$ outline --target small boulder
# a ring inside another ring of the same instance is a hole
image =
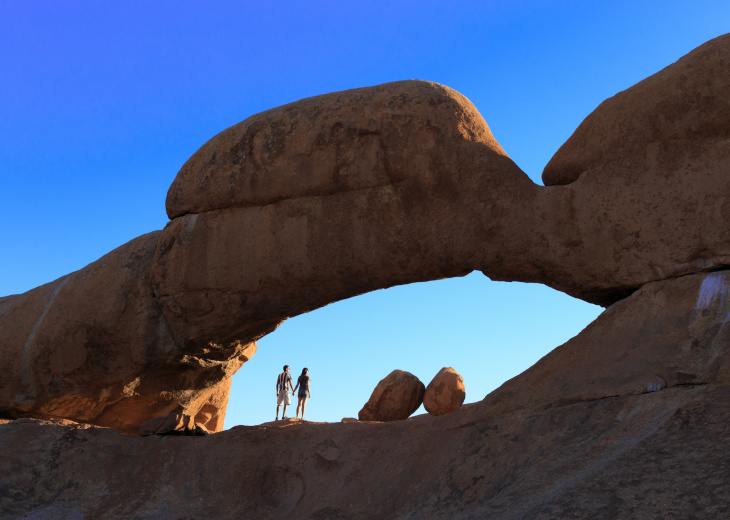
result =
[[[209,431],[201,424],[196,424],[192,416],[185,414],[171,414],[150,419],[141,424],[139,428],[139,432],[140,436],[158,435],[187,435],[191,436],[198,435],[208,435]]]
[[[418,409],[422,402],[425,390],[425,386],[417,377],[410,373],[402,370],[395,370],[379,382],[368,401],[358,415],[360,421],[392,421],[405,419]]]
[[[443,415],[457,411],[461,406],[465,399],[465,388],[462,376],[457,373],[452,367],[443,367],[430,383],[426,389],[423,399],[423,403],[426,410],[429,414],[436,416]]]

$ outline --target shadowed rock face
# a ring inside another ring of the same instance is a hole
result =
[[[284,427],[239,427],[206,437],[128,437],[106,428],[23,419],[1,426],[0,484],[7,492],[0,496],[0,509],[6,518],[84,518],[174,520],[181,518],[258,519],[312,518],[387,520],[417,518],[461,520],[480,518],[519,519],[595,518],[603,520],[645,518],[724,518],[729,508],[727,489],[730,479],[724,463],[730,455],[730,444],[716,441],[723,436],[730,417],[729,388],[683,387],[639,396],[619,397],[530,413],[514,413],[457,430],[426,423],[421,417],[392,423],[294,424]],[[287,446],[286,450],[272,450],[271,446]]]
[[[577,402],[595,401],[613,396],[643,394],[677,386],[718,384],[730,386],[730,270],[693,275],[647,284],[629,297],[611,306],[577,336],[552,351],[527,371],[508,381],[468,411],[474,421],[518,410],[536,410],[570,405]]]
[[[276,328],[285,319],[347,297],[394,285],[463,275],[477,269],[494,279],[542,283],[592,302],[619,308],[628,295],[655,282],[730,266],[728,117],[730,37],[724,36],[707,43],[663,71],[601,105],[576,132],[545,169],[546,188],[533,184],[505,154],[470,101],[449,88],[423,81],[406,81],[315,97],[259,114],[211,138],[183,167],[168,193],[167,207],[171,222],[161,231],[139,237],[78,272],[24,294],[0,299],[0,381],[0,415],[71,418],[132,432],[151,416],[185,412],[214,432],[222,427],[231,375],[255,352],[255,340]],[[537,398],[526,392],[522,399],[564,399],[558,377]],[[660,376],[669,386],[674,376]]]
[[[0,425],[0,514],[13,519],[60,510],[79,517],[160,519],[193,518],[348,518],[352,519],[595,518],[725,518],[730,511],[727,427],[730,416],[730,337],[730,271],[653,283],[613,306],[583,332],[480,402],[463,406],[459,411],[438,417],[426,415],[389,423],[362,422],[326,424],[291,422],[237,428],[207,437],[131,438],[106,428],[23,419]]]

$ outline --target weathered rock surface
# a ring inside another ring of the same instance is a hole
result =
[[[550,243],[551,261],[573,273],[583,270],[602,276],[598,283],[585,280],[581,290],[568,289],[569,294],[609,304],[601,295],[619,294],[622,286],[628,291],[650,281],[723,268],[730,264],[730,229],[726,224],[730,218],[730,36],[724,35],[704,44],[665,69],[607,100],[591,113],[553,157],[543,172],[543,180],[549,187],[544,190],[539,212],[545,223],[538,239]]]
[[[135,239],[81,270],[21,295],[0,299],[0,405],[0,416],[62,417],[113,427],[135,435],[139,425],[148,418],[169,413],[186,413],[194,415],[211,404],[216,410],[208,421],[199,421],[214,431],[222,430],[226,402],[215,394],[224,385],[230,385],[230,376],[255,353],[256,343],[218,348],[215,344],[192,349],[174,340],[149,284],[150,265],[161,233],[155,232]]]
[[[730,385],[730,270],[693,275],[648,284],[626,299],[611,306],[577,336],[552,351],[528,370],[504,384],[469,409],[468,420],[481,420],[518,410],[540,410],[621,395],[632,395],[653,392],[666,388],[688,385]]]
[[[364,422],[321,424],[298,421],[234,429],[206,437],[128,437],[106,428],[30,419],[0,422],[0,514],[11,519],[60,511],[78,517],[164,519],[209,517],[230,518],[471,519],[475,518],[540,519],[722,518],[730,514],[730,445],[727,441],[727,425],[730,421],[730,345],[726,321],[730,310],[730,271],[653,283],[606,311],[593,325],[479,403],[463,406],[455,413],[437,417],[426,415],[389,423]]]
[[[403,81],[323,95],[305,99],[257,114],[215,136],[202,147],[184,164],[169,190],[166,203],[168,215],[171,219],[190,213],[199,213],[226,208],[264,206],[286,200],[326,196],[381,187],[418,177],[421,184],[428,185],[427,176],[445,176],[437,167],[446,167],[449,174],[459,159],[454,150],[466,141],[485,144],[494,155],[506,157],[476,109],[464,96],[445,86],[423,81]]]
[[[202,398],[206,401],[199,409],[193,420],[199,425],[203,425],[208,430],[215,432],[222,431],[232,382],[232,377],[227,377],[210,389],[209,393]],[[246,360],[250,359],[256,351],[256,343],[251,343],[242,353]]]
[[[0,298],[0,416],[67,417],[135,433],[142,421],[158,415],[186,412],[213,430],[221,429],[231,375],[252,355],[256,339],[276,328],[285,319],[347,297],[392,285],[463,275],[477,268],[493,279],[540,282],[589,301],[609,305],[654,282],[730,266],[730,157],[726,114],[730,96],[729,35],[706,43],[672,66],[601,105],[545,169],[548,187],[535,186],[505,154],[472,104],[453,90],[428,82],[408,81],[311,98],[260,114],[217,135],[188,161],[174,182],[167,200],[171,221],[164,230],[139,237],[78,272],[24,294]],[[554,386],[543,395],[564,399]]]
[[[232,171],[233,200],[222,195],[222,179],[185,167],[171,190],[171,204],[180,185],[183,211],[210,210],[175,218],[163,231],[138,238],[77,273],[25,294],[0,300],[0,367],[8,377],[0,388],[0,413],[7,416],[65,417],[114,427],[133,434],[147,418],[170,413],[189,413],[212,430],[221,428],[230,377],[250,355],[255,340],[289,317],[356,294],[393,285],[466,274],[481,264],[483,245],[493,243],[491,258],[499,265],[510,266],[511,251],[524,242],[519,226],[502,223],[520,214],[526,191],[534,186],[497,145],[479,113],[463,96],[441,85],[418,81],[391,84],[304,100],[257,117],[272,125],[242,124],[225,132],[191,159],[192,166],[220,160],[214,171],[224,172],[239,160],[226,148],[230,135],[254,146],[242,171]],[[255,197],[246,199],[252,166],[260,189]],[[311,151],[312,159],[303,158],[304,149]],[[273,132],[284,125],[292,131]],[[36,389],[30,381],[43,381]],[[302,170],[307,163],[316,170]],[[260,148],[260,135],[267,136]]]
[[[544,169],[543,178],[545,185],[562,185],[571,183],[583,176],[596,177],[614,175],[632,177],[632,169],[612,167],[609,171],[602,168],[625,159],[648,161],[666,145],[673,145],[676,158],[681,160],[681,156],[696,156],[703,142],[723,141],[730,138],[730,96],[727,91],[730,74],[730,35],[723,35],[704,44],[661,71],[606,100],[582,122],[574,133],[559,150]],[[651,164],[654,171],[648,174],[653,177],[661,174],[662,162]]]
[[[139,428],[139,432],[140,436],[144,436],[160,434],[167,434],[173,432],[181,434],[187,430],[194,430],[195,424],[194,420],[191,416],[184,414],[170,414],[149,419],[141,424]]]
[[[406,419],[418,409],[423,401],[425,387],[421,381],[411,373],[401,370],[394,370],[378,383],[367,402],[359,412],[358,417],[360,421],[394,421]]]
[[[389,423],[289,424],[283,427],[241,427],[205,437],[128,437],[106,428],[23,419],[0,426],[0,488],[0,512],[8,519],[63,512],[66,518],[145,519],[211,518],[230,519],[342,518],[375,520],[417,518],[465,520],[477,518],[536,519],[588,518],[604,520],[644,518],[722,518],[730,514],[730,473],[725,462],[730,456],[730,443],[723,442],[730,417],[729,387],[683,386],[643,395],[610,398],[533,412],[516,412],[455,430],[445,420],[467,409],[439,418],[427,416]]]
[[[458,410],[464,402],[466,395],[463,377],[450,367],[444,367],[436,375],[426,388],[423,398],[423,403],[424,407],[429,414],[436,416],[452,413]]]
[[[259,114],[218,134],[187,161],[170,188],[167,203],[169,216],[175,217],[163,232],[154,261],[153,287],[174,336],[178,341],[213,341],[223,344],[244,338],[255,339],[271,331],[285,319],[357,294],[405,283],[465,275],[487,263],[508,271],[518,250],[528,241],[522,206],[534,196],[535,185],[506,155],[471,102],[447,87],[423,81],[405,81],[310,98]]]

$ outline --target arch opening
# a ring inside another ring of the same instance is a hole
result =
[[[284,364],[290,365],[294,382],[304,367],[310,368],[312,399],[307,403],[306,420],[319,422],[336,422],[345,417],[355,417],[380,379],[396,368],[411,372],[427,385],[443,366],[452,366],[465,378],[466,404],[481,401],[490,392],[531,366],[550,351],[572,338],[599,315],[604,309],[540,284],[492,281],[477,271],[466,276],[398,286],[353,297],[287,320],[275,331],[259,340],[257,354],[234,375],[224,428],[273,421],[276,404],[274,383]],[[286,415],[293,417],[297,408],[294,397]],[[413,415],[426,413],[422,406]]]

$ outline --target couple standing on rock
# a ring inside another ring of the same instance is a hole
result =
[[[276,420],[279,418],[279,408],[283,403],[282,419],[287,419],[286,414],[286,408],[291,402],[287,386],[292,389],[292,396],[299,388],[296,416],[298,419],[301,409],[301,418],[303,421],[306,402],[308,398],[311,398],[310,385],[310,379],[308,375],[308,368],[304,368],[295,387],[292,384],[292,379],[290,374],[288,365],[284,365],[282,373],[277,377],[276,388],[277,399]]]

